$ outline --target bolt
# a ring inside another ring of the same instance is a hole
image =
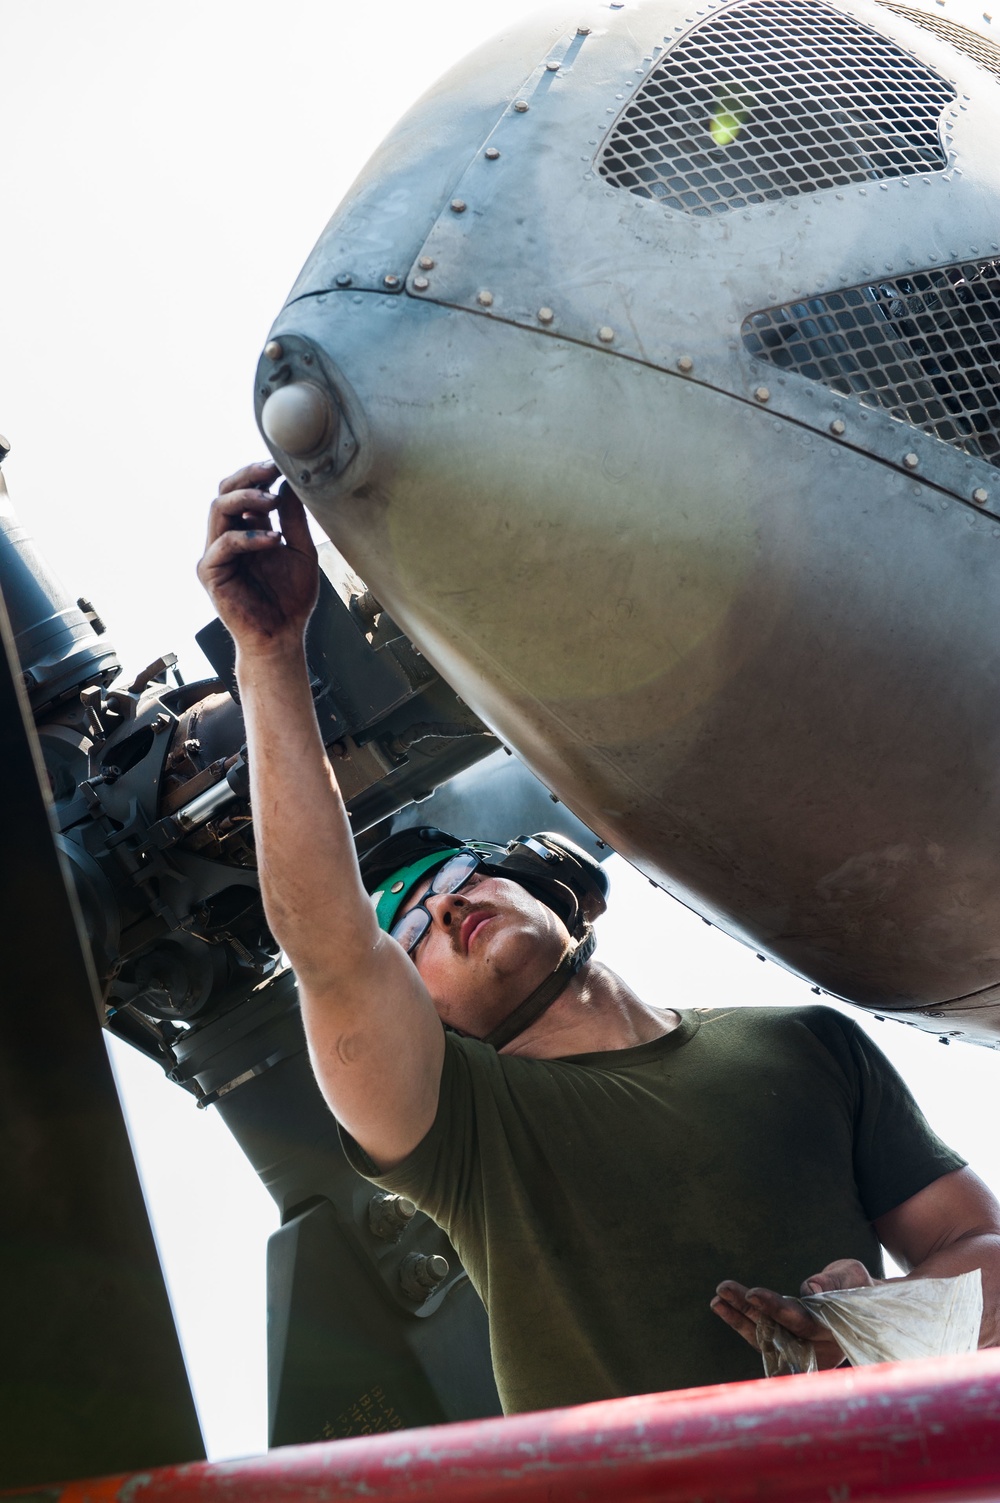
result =
[[[835,419],[830,424],[830,432],[837,437],[842,436],[846,431],[846,423],[841,419]]]
[[[554,72],[559,71],[561,64],[557,61],[551,60],[546,63],[546,71]]]
[[[411,1298],[417,1301],[423,1301],[427,1296],[449,1273],[449,1265],[446,1259],[439,1254],[431,1255],[411,1253],[404,1260],[400,1270],[400,1283],[405,1293]]]
[[[489,160],[495,160],[499,159],[501,154],[498,148],[492,146],[487,148],[486,149],[484,155]]]
[[[978,505],[983,505],[989,500],[988,491],[982,487],[977,487],[972,494],[972,501]]]
[[[390,1242],[397,1242],[416,1212],[416,1205],[410,1200],[397,1194],[382,1193],[374,1196],[368,1205],[368,1221],[371,1232],[382,1240]]]
[[[911,470],[915,470],[919,464],[918,456],[914,452],[910,452],[904,455],[903,462],[904,466]]]
[[[350,287],[352,284],[352,278],[350,274],[345,273],[341,273],[336,276],[336,285],[343,288]]]
[[[523,99],[519,99],[514,102],[514,110],[519,113],[524,113],[528,111],[530,107],[528,102]]]
[[[386,274],[383,279],[384,284],[387,288],[394,289],[399,287],[400,283],[400,279],[398,275],[392,274]]]
[[[430,284],[428,278],[424,276],[416,276],[413,281],[413,288],[418,291],[423,291],[427,290]]]
[[[481,306],[486,307],[492,306],[494,301],[493,294],[487,290],[481,290],[477,296],[477,301]]]
[[[434,259],[428,256],[421,256],[418,262],[419,268],[424,271],[427,271],[433,269],[435,265]]]
[[[264,349],[265,356],[272,361],[276,361],[282,358],[283,352],[283,348],[281,344],[278,340],[269,340]]]
[[[540,323],[547,325],[552,323],[554,318],[554,313],[552,309],[548,307],[540,307],[537,313],[537,317]]]
[[[601,342],[608,343],[614,342],[615,334],[614,330],[609,326],[601,326],[598,331],[598,337]]]
[[[754,392],[754,396],[757,401],[761,403],[765,403],[769,401],[770,397],[770,390],[765,386],[758,386]]]
[[[579,36],[585,36],[591,34],[591,28],[586,26],[578,26],[576,33]]]
[[[677,361],[677,368],[683,373],[691,373],[694,363],[692,358],[687,355],[683,355]]]
[[[451,201],[450,207],[453,212],[457,214],[465,213],[467,207],[466,202],[460,198],[456,198]]]

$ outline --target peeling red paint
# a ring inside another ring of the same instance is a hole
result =
[[[535,1414],[276,1450],[263,1457],[223,1463],[200,1463],[48,1489],[62,1503],[347,1503],[633,1503],[860,1503],[917,1500],[921,1503],[1000,1503],[1000,1350],[980,1354],[631,1398]],[[16,1498],[30,1499],[31,1489],[20,1488]]]

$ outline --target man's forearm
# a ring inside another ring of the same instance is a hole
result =
[[[237,655],[237,676],[247,729],[252,808],[262,893],[269,925],[302,980],[329,964],[331,941],[347,966],[355,955],[370,951],[379,933],[358,874],[348,815],[320,738],[309,683],[304,648],[296,642],[265,652]]]

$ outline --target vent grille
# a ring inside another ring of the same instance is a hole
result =
[[[972,58],[1000,79],[1000,47],[962,25],[923,12],[909,6],[893,3],[889,0],[877,0],[884,8],[935,34]]]
[[[877,407],[964,451],[1000,466],[1000,258],[960,263],[852,287],[755,313],[743,322],[743,344],[755,357],[820,382],[871,407]]]
[[[659,62],[615,126],[600,158],[599,170],[612,184],[676,210],[707,217],[752,205],[847,184],[941,170],[947,164],[937,131],[940,113],[955,96],[950,85],[891,40],[816,0],[756,0],[727,10],[683,38]]]

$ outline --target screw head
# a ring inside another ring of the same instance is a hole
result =
[[[598,337],[601,342],[606,343],[612,343],[615,337],[615,331],[609,326],[601,326],[598,331]]]
[[[694,363],[692,358],[687,355],[683,355],[677,361],[677,368],[684,373],[692,372]]]
[[[434,259],[428,256],[421,256],[419,259],[418,264],[421,270],[426,271],[433,269],[435,265]]]
[[[456,198],[451,201],[450,206],[451,210],[456,214],[460,214],[466,211],[467,205],[465,201],[459,198]]]
[[[492,306],[494,301],[493,294],[487,290],[481,290],[477,296],[477,301],[480,306],[487,307]]]
[[[544,306],[538,309],[537,316],[539,322],[545,325],[552,324],[554,317],[554,313],[552,309],[546,306]]]
[[[283,348],[279,340],[269,340],[264,348],[264,353],[267,358],[273,361],[281,360],[283,353]]]
[[[919,458],[915,453],[911,452],[904,455],[903,462],[904,466],[910,470],[915,470],[919,464]]]
[[[972,494],[972,501],[978,505],[983,505],[989,500],[989,493],[984,487],[977,487]]]
[[[771,396],[769,389],[765,386],[758,386],[754,392],[754,396],[757,401],[762,404],[768,402]]]
[[[846,431],[846,423],[841,419],[835,419],[830,424],[830,432],[836,436],[842,436]]]
[[[491,146],[486,149],[484,155],[489,160],[496,160],[500,158],[501,154],[498,148]]]
[[[514,102],[514,110],[519,113],[526,113],[529,109],[529,103],[523,99],[519,99]]]
[[[578,26],[576,32],[577,36],[585,36],[591,34],[591,28],[586,26]]]
[[[428,289],[430,284],[429,279],[425,276],[416,276],[413,280],[413,286],[416,291],[424,291]]]
[[[352,286],[352,278],[350,274],[342,273],[337,275],[335,280],[338,287],[346,288]]]
[[[398,275],[394,274],[386,274],[383,279],[383,283],[387,288],[394,289],[400,287],[400,279]]]
[[[546,63],[546,71],[555,72],[559,71],[561,64],[557,61],[551,60]]]

